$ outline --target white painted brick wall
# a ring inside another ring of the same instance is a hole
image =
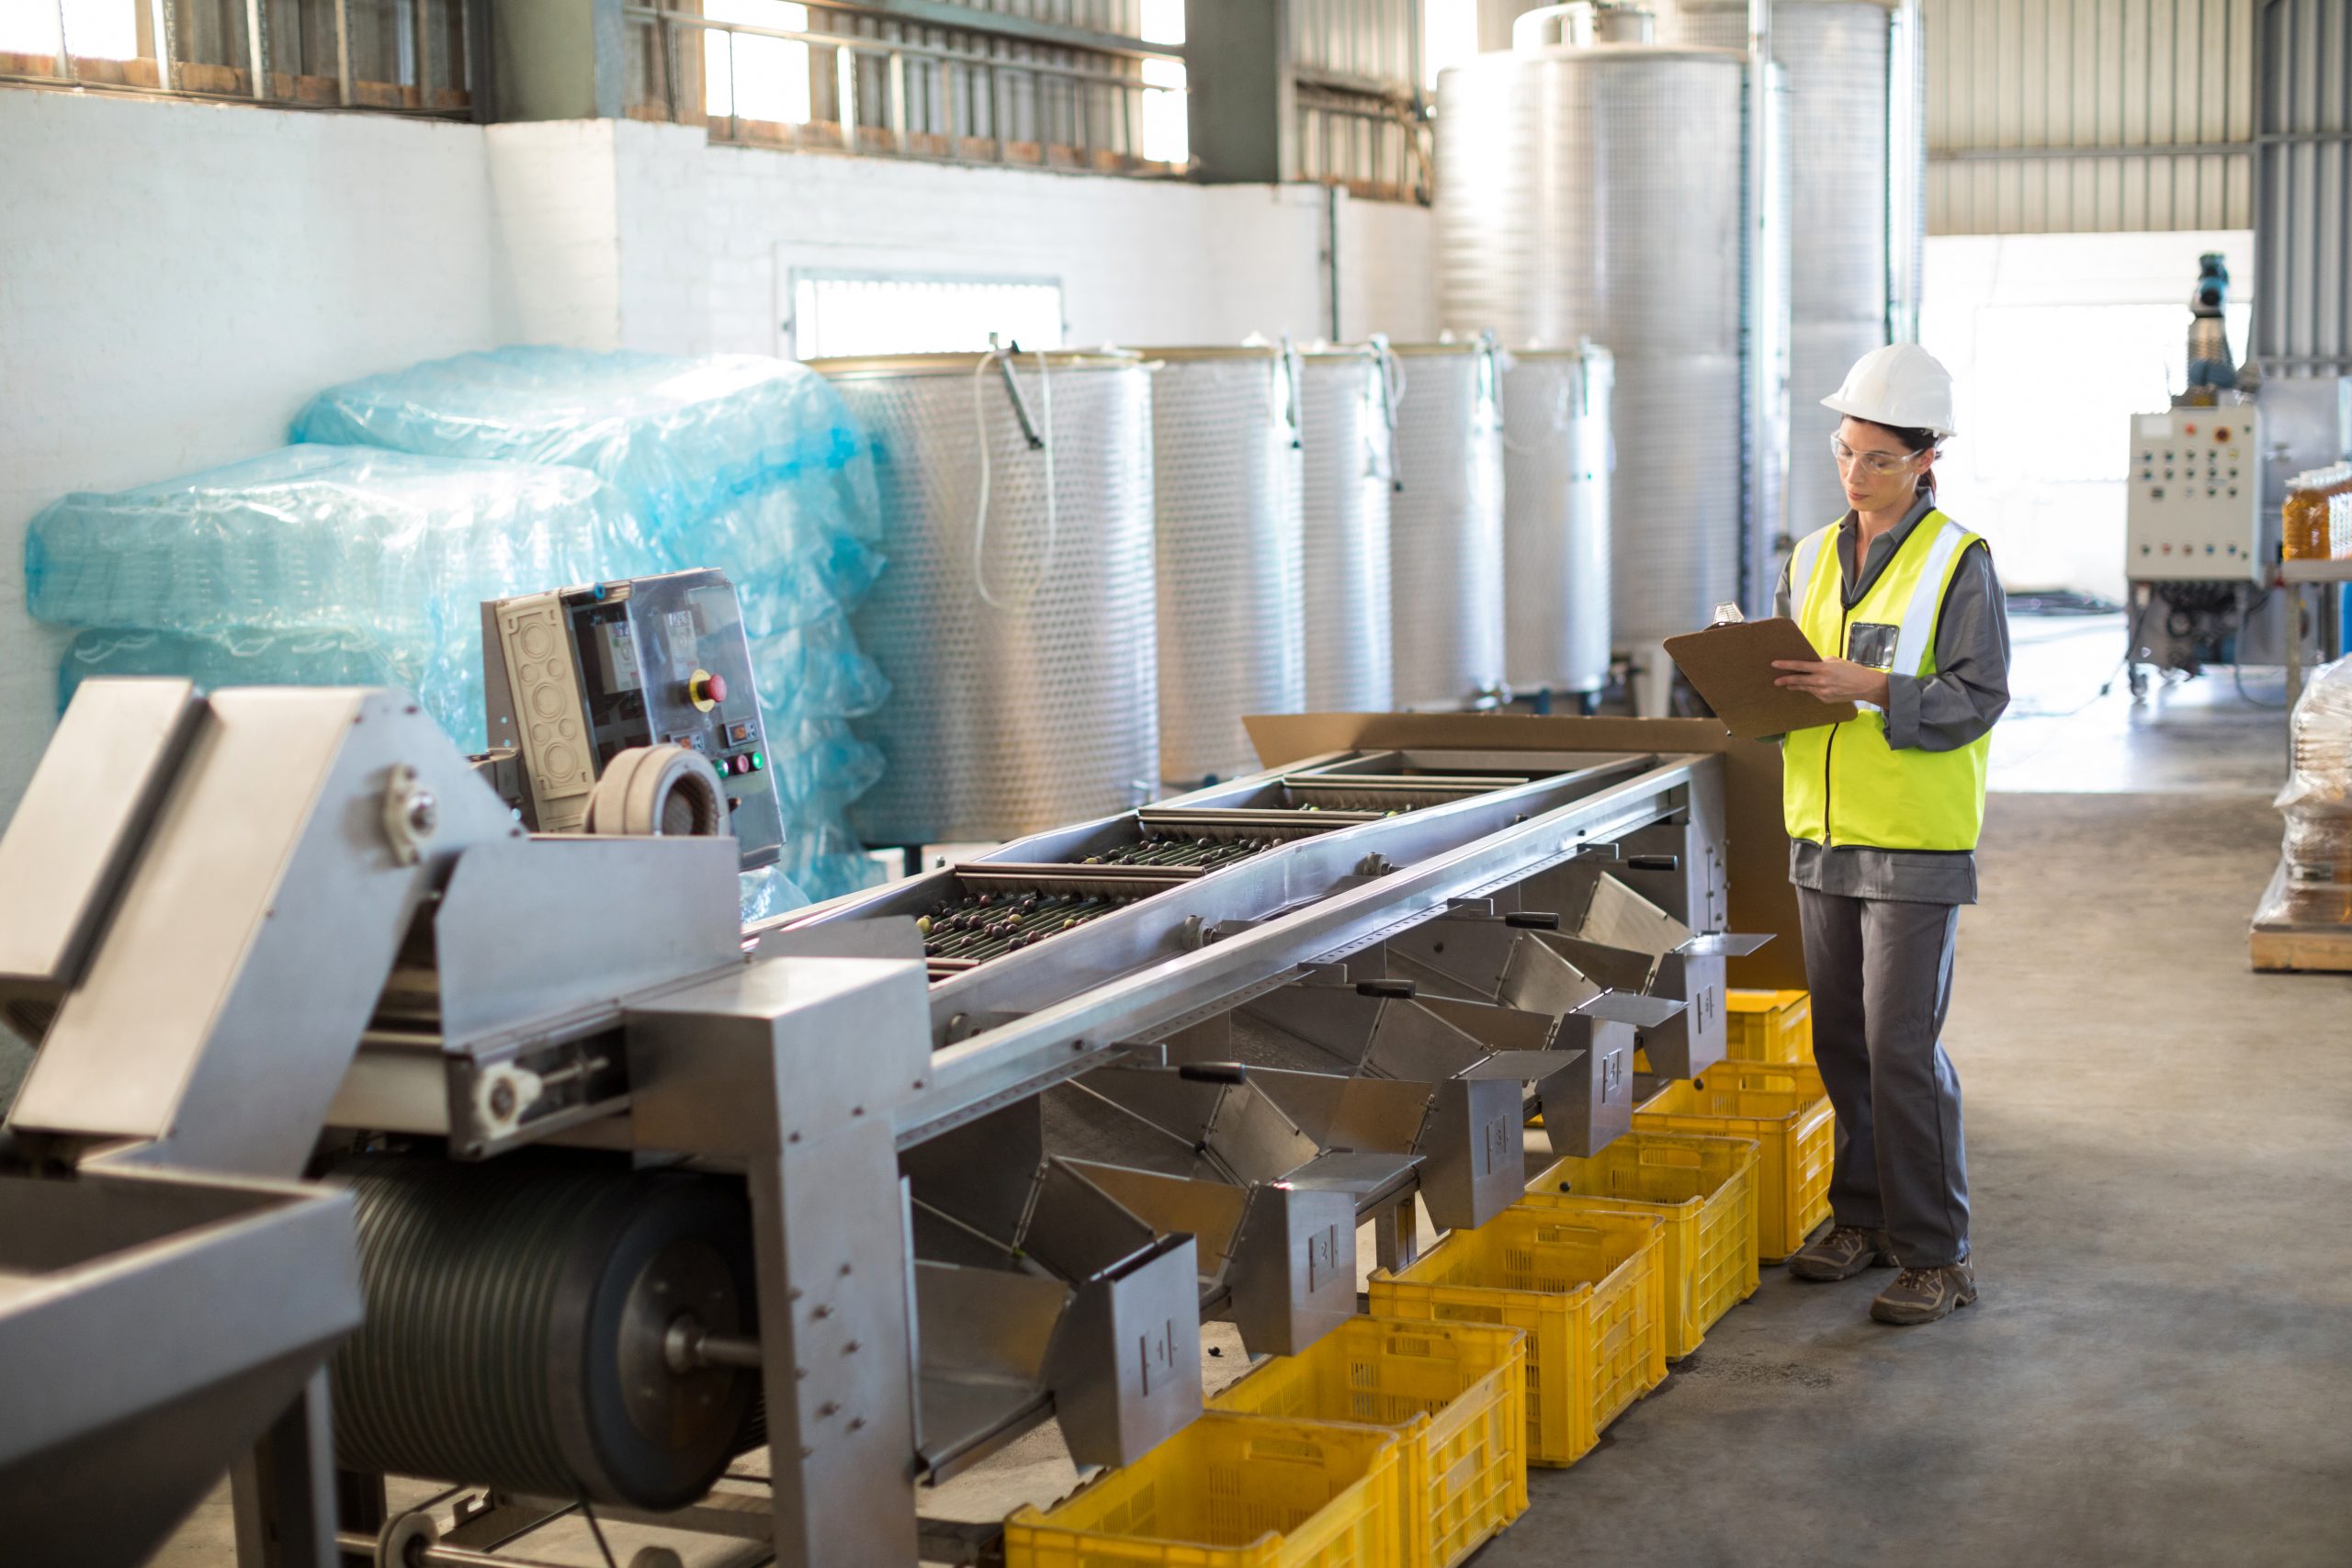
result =
[[[781,352],[786,276],[793,266],[1058,278],[1072,343],[1173,344],[1235,340],[1252,331],[1317,338],[1329,328],[1324,193],[1308,187],[1200,186],[707,146],[693,129],[605,121],[474,126],[0,90],[0,140],[13,180],[9,223],[0,224],[0,819],[13,809],[53,722],[58,637],[23,613],[23,526],[38,508],[72,489],[122,489],[276,446],[303,400],[327,384],[453,353],[514,341],[674,352]],[[1384,330],[1403,342],[1435,331],[1429,214],[1416,209],[1341,202],[1342,335]]]
[[[0,223],[0,818],[12,811],[53,724],[59,635],[26,616],[21,552],[26,523],[42,505],[69,491],[121,489],[249,456],[284,443],[291,416],[322,386],[493,343],[491,197],[480,129],[363,115],[300,114],[116,97],[0,89],[0,144],[10,184],[8,218]]]
[[[700,252],[707,334],[697,340],[684,327],[673,343],[630,339],[636,346],[786,353],[787,281],[793,268],[1058,278],[1071,343],[1170,344],[1235,340],[1253,331],[1311,339],[1329,333],[1325,193],[1314,187],[1206,186],[709,146],[698,182],[681,158],[622,160],[622,178],[662,181],[668,192],[699,189],[706,214],[698,235],[684,222],[655,231],[625,226],[623,273],[632,287],[676,273],[679,252]],[[1430,336],[1436,330],[1430,215],[1422,209],[1340,200],[1342,333],[1385,331],[1401,342]],[[623,320],[669,321],[667,309],[627,292]],[[621,206],[677,213],[676,203],[659,192],[639,197],[625,186]],[[691,134],[672,128],[623,126],[625,142],[648,130],[672,140]],[[663,259],[639,267],[629,254],[639,244],[658,248]]]
[[[605,349],[619,346],[621,336],[620,224],[615,121],[516,122],[492,126],[482,132],[494,229],[494,319],[503,341]]]

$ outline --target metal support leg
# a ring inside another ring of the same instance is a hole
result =
[[[2302,584],[2290,582],[2282,584],[2286,671],[2285,701],[2290,711],[2300,695],[2302,681]]]
[[[1398,1202],[1374,1215],[1375,1260],[1380,1268],[1394,1275],[1410,1267],[1418,1258],[1419,1226],[1418,1205],[1414,1194],[1408,1192]]]
[[[1635,716],[1645,717],[1663,717],[1671,715],[1674,667],[1660,641],[1636,644],[1633,650],[1632,694]]]
[[[753,1160],[749,1173],[756,1237],[763,1382],[768,1417],[775,1555],[782,1568],[897,1568],[918,1557],[912,1488],[913,1391],[908,1356],[911,1330],[895,1143],[888,1115],[868,1115],[839,1129],[808,1128],[782,1155]]]
[[[252,1452],[232,1467],[232,1479],[239,1568],[338,1568],[336,1475],[334,1462],[329,1373],[323,1367],[312,1374],[297,1402],[269,1428]]]

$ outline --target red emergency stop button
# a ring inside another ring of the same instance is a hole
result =
[[[689,699],[698,710],[707,712],[726,698],[728,688],[723,676],[697,669],[687,680],[687,693]]]

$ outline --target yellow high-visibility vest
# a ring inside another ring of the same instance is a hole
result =
[[[1866,705],[1855,720],[1789,732],[1784,740],[1784,821],[1790,836],[1819,843],[1921,851],[1973,851],[1982,831],[1991,735],[1951,751],[1890,747],[1883,711]],[[1793,615],[1817,651],[1880,670],[1924,677],[1935,673],[1935,630],[1947,591],[1967,548],[1980,539],[1934,509],[1919,521],[1871,587],[1850,610],[1844,606],[1836,524],[1801,540],[1790,564]]]

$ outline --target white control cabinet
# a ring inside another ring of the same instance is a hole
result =
[[[2126,576],[2134,581],[2266,580],[2268,563],[2263,560],[2261,439],[2258,410],[2254,404],[2206,407],[2133,415],[2128,479]]]

